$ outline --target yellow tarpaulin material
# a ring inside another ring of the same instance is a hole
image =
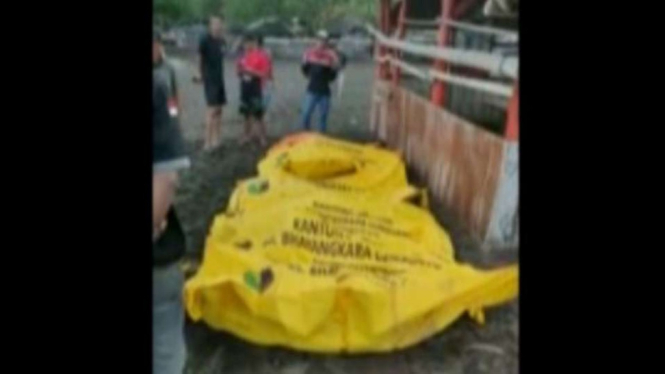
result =
[[[259,176],[274,179],[280,184],[284,179],[290,180],[294,178],[307,181],[322,188],[351,192],[370,192],[374,193],[404,188],[408,186],[408,182],[404,165],[399,156],[392,152],[378,147],[357,144],[309,133],[304,133],[286,138],[272,148],[258,166]]]
[[[192,318],[259,344],[286,346],[302,350],[324,352],[365,352],[388,351],[413,345],[440,331],[465,312],[483,323],[483,309],[517,297],[518,266],[510,266],[491,271],[481,271],[456,262],[449,237],[427,210],[402,200],[414,190],[407,183],[403,164],[395,154],[372,146],[362,146],[310,134],[287,139],[273,148],[259,166],[259,177],[239,183],[226,212],[216,216],[207,239],[202,267],[185,286],[186,309]]]

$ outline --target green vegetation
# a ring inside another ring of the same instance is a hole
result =
[[[298,17],[315,27],[320,27],[343,16],[354,16],[373,21],[378,0],[153,0],[153,9],[155,22],[163,26],[204,20],[209,16],[215,14],[223,14],[229,24],[245,24],[263,17],[276,16],[284,20],[289,20],[294,17]]]

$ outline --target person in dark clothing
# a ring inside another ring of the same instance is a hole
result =
[[[177,85],[176,74],[174,67],[166,60],[161,34],[157,31],[153,31],[153,48],[152,52],[153,66],[153,79],[158,80],[167,86],[168,94],[168,107],[170,114],[178,116],[181,112],[179,103],[180,103]]]
[[[270,59],[263,49],[258,48],[257,38],[254,34],[249,34],[244,37],[243,52],[237,63],[237,72],[240,82],[240,112],[245,118],[245,132],[244,137],[240,140],[242,145],[251,139],[255,127],[259,141],[263,147],[267,144],[267,139],[265,125],[263,121],[263,116],[265,111],[263,90],[265,83],[269,78],[272,69]]]
[[[327,128],[327,121],[330,104],[331,91],[330,84],[335,80],[339,66],[339,59],[335,51],[330,47],[328,34],[324,31],[320,31],[317,35],[318,39],[316,45],[305,52],[301,67],[303,73],[309,80],[303,106],[301,110],[300,127],[309,130],[310,126],[311,117],[317,106],[319,110],[319,128],[321,132],[325,132]]]
[[[177,264],[184,254],[185,248],[185,240],[182,228],[173,206],[173,199],[178,177],[176,172],[189,166],[189,160],[184,151],[184,144],[177,121],[177,116],[170,113],[168,108],[169,88],[163,80],[153,79],[153,110],[153,190],[152,194],[153,204],[152,216],[153,228],[153,293],[152,297],[153,343],[153,374],[182,374],[185,365],[186,353],[184,334],[184,311],[181,296],[184,283],[184,276]]]
[[[227,103],[224,79],[224,75],[223,62],[225,43],[222,30],[222,20],[218,17],[210,17],[209,32],[202,38],[199,44],[199,71],[195,79],[197,81],[203,81],[205,95],[208,108],[206,115],[206,127],[204,149],[210,149],[219,144],[222,122],[222,108]]]

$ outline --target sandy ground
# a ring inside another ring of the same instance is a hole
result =
[[[222,373],[227,374],[369,374],[505,374],[518,372],[518,304],[516,300],[508,305],[486,311],[486,325],[481,327],[465,316],[441,333],[417,346],[403,351],[380,355],[346,356],[328,356],[314,355],[277,348],[268,348],[251,345],[225,333],[210,330],[203,324],[188,323],[186,333],[189,351],[188,374]],[[238,87],[231,60],[226,62],[227,92],[229,103],[224,113],[223,144],[211,152],[201,153],[205,104],[201,86],[191,82],[191,59],[180,57],[174,59],[184,103],[184,114],[181,123],[193,163],[192,168],[184,173],[175,203],[187,236],[188,256],[192,259],[199,259],[210,222],[216,213],[222,211],[237,180],[254,175],[256,164],[264,151],[256,145],[238,147],[235,141],[240,133],[242,123],[237,111]],[[350,139],[369,140],[368,127],[369,104],[373,73],[372,65],[367,63],[351,63],[347,69],[343,96],[333,101],[329,125],[330,133]],[[277,61],[276,66],[277,91],[267,118],[269,135],[273,140],[287,133],[295,131],[299,107],[306,83],[299,72],[297,62]],[[439,205],[434,205],[433,212],[452,236],[459,260],[490,268],[501,263],[517,261],[515,252],[485,253]]]

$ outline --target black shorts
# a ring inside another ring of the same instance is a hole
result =
[[[207,106],[212,107],[222,106],[227,103],[226,96],[225,88],[223,82],[217,82],[213,83],[209,82],[204,82],[204,88]]]
[[[263,116],[265,111],[263,97],[258,95],[253,95],[249,96],[241,97],[240,107],[239,110],[242,115],[246,117],[252,117],[260,120]]]

